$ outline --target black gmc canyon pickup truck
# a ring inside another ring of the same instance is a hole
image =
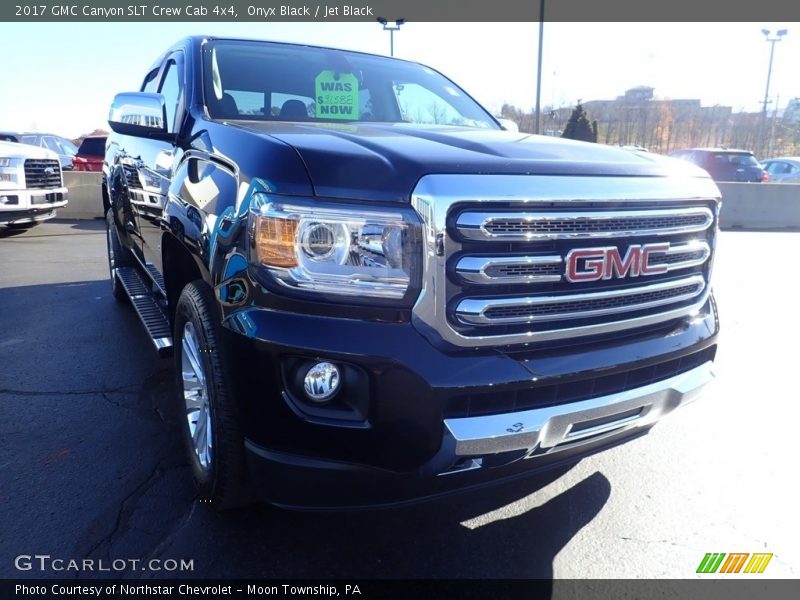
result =
[[[367,54],[284,43],[191,36],[169,49],[144,77],[140,91],[116,95],[110,113],[111,134],[103,171],[109,264],[114,297],[132,303],[159,352],[173,352],[182,432],[200,492],[222,509],[256,497],[283,506],[322,508],[373,506],[407,502],[507,479],[579,458],[644,433],[663,415],[692,400],[712,377],[718,325],[710,280],[718,220],[719,190],[705,172],[683,161],[597,145],[509,132],[453,82],[426,66]]]

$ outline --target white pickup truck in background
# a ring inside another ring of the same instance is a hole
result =
[[[0,141],[0,225],[16,228],[28,228],[55,216],[57,208],[67,205],[67,189],[64,187],[62,173],[58,157],[55,153],[44,148],[18,143]]]

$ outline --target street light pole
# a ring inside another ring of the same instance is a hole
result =
[[[383,31],[389,31],[390,35],[390,56],[394,57],[394,52],[393,35],[395,31],[399,31],[400,27],[405,23],[405,19],[399,19],[394,22],[394,25],[389,25],[387,19],[379,17],[377,20],[383,27]]]
[[[538,52],[537,75],[537,81],[536,100],[535,111],[534,134],[540,134],[541,90],[542,60],[543,52],[543,32],[544,18],[545,0],[540,0],[539,29]]]
[[[775,43],[781,41],[782,37],[788,33],[787,29],[778,30],[774,36],[771,36],[771,31],[767,29],[761,29],[762,33],[765,37],[766,41],[771,44],[765,93],[763,104],[760,131],[761,158],[764,158],[763,153],[766,146],[764,136],[766,131],[767,111],[767,107],[769,100],[769,92],[775,47]]]

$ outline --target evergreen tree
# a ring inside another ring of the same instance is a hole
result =
[[[576,106],[571,115],[562,134],[562,138],[593,142],[597,142],[597,121],[590,122],[586,112],[580,101]]]

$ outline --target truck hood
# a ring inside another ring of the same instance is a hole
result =
[[[707,177],[705,172],[689,163],[644,152],[631,151],[603,145],[513,132],[460,127],[426,126],[403,124],[333,124],[238,121],[230,124],[258,134],[279,139],[295,149],[307,170],[316,194],[324,197],[407,202],[418,179],[429,174],[521,174],[530,175],[678,176]]]
[[[0,141],[0,157],[6,158],[35,159],[48,159],[59,160],[58,155],[49,150],[39,146],[35,146],[13,142]]]

